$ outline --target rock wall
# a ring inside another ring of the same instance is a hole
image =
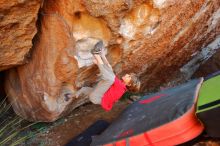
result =
[[[28,60],[27,61],[28,54],[32,46],[32,40],[37,31],[36,24],[39,8],[40,8],[41,0],[9,0],[11,1],[5,0],[1,0],[0,3],[0,71],[8,69],[18,65],[25,64]]]
[[[220,35],[220,0],[205,0],[195,1],[187,0],[183,1],[169,0],[118,0],[114,1],[74,0],[44,0],[43,8],[40,12],[40,27],[29,63],[10,70],[7,74],[5,87],[10,100],[16,113],[29,120],[40,121],[53,121],[80,105],[87,100],[83,97],[76,98],[75,95],[77,90],[84,86],[92,86],[96,84],[98,75],[98,71],[96,66],[92,65],[79,68],[77,60],[75,58],[77,44],[83,40],[89,39],[102,39],[105,45],[108,49],[108,58],[113,66],[116,73],[120,76],[127,72],[136,72],[139,76],[142,82],[142,91],[150,90],[163,84],[171,80],[180,73],[180,68]]]
[[[215,54],[209,59],[208,58],[207,62],[203,63],[196,71],[193,76],[193,78],[200,77],[205,77],[216,72],[219,72],[220,70],[220,47]]]
[[[202,71],[199,71],[204,73],[203,76],[205,76],[209,74],[207,73],[212,73],[217,71],[218,69],[211,66],[215,66],[214,63],[215,65],[214,59],[217,63],[218,61],[218,57],[219,57],[217,52],[220,48],[220,36],[218,36],[215,40],[210,43],[209,44],[209,45],[203,48],[202,49],[199,53],[194,54],[193,60],[192,58],[187,64],[185,64],[180,70],[185,79],[190,79],[195,72],[200,72],[196,70],[200,70]],[[203,64],[209,65],[207,64],[210,64],[210,68],[202,67],[206,65]],[[199,68],[203,68],[204,69],[199,69]],[[205,68],[206,70],[206,71],[204,70]]]

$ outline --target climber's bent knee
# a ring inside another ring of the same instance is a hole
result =
[[[89,97],[90,101],[94,104],[101,104],[101,98],[100,97],[90,96]]]

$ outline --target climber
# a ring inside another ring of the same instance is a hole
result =
[[[104,49],[103,41],[99,41],[90,52],[93,54],[94,58],[93,62],[97,65],[100,71],[101,75],[101,81],[99,81],[97,85],[93,88],[87,87],[83,87],[78,91],[77,96],[81,94],[81,93],[86,94],[84,93],[88,94],[88,96],[91,102],[95,104],[101,104],[102,108],[106,110],[107,111],[111,110],[114,103],[121,98],[123,94],[127,91],[135,92],[139,91],[140,87],[140,82],[138,78],[135,73],[125,74],[122,78],[122,80],[120,80],[116,77],[110,64],[106,58],[105,56]]]

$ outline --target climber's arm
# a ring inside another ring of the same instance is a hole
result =
[[[111,69],[112,67],[108,61],[106,57],[104,51],[104,47],[101,52],[101,57],[104,63],[105,64],[109,66]]]

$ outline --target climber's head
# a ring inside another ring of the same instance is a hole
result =
[[[128,73],[130,74],[125,74],[122,78],[123,82],[125,83],[128,90],[132,92],[138,92],[140,89],[140,81],[136,74],[134,73]]]

